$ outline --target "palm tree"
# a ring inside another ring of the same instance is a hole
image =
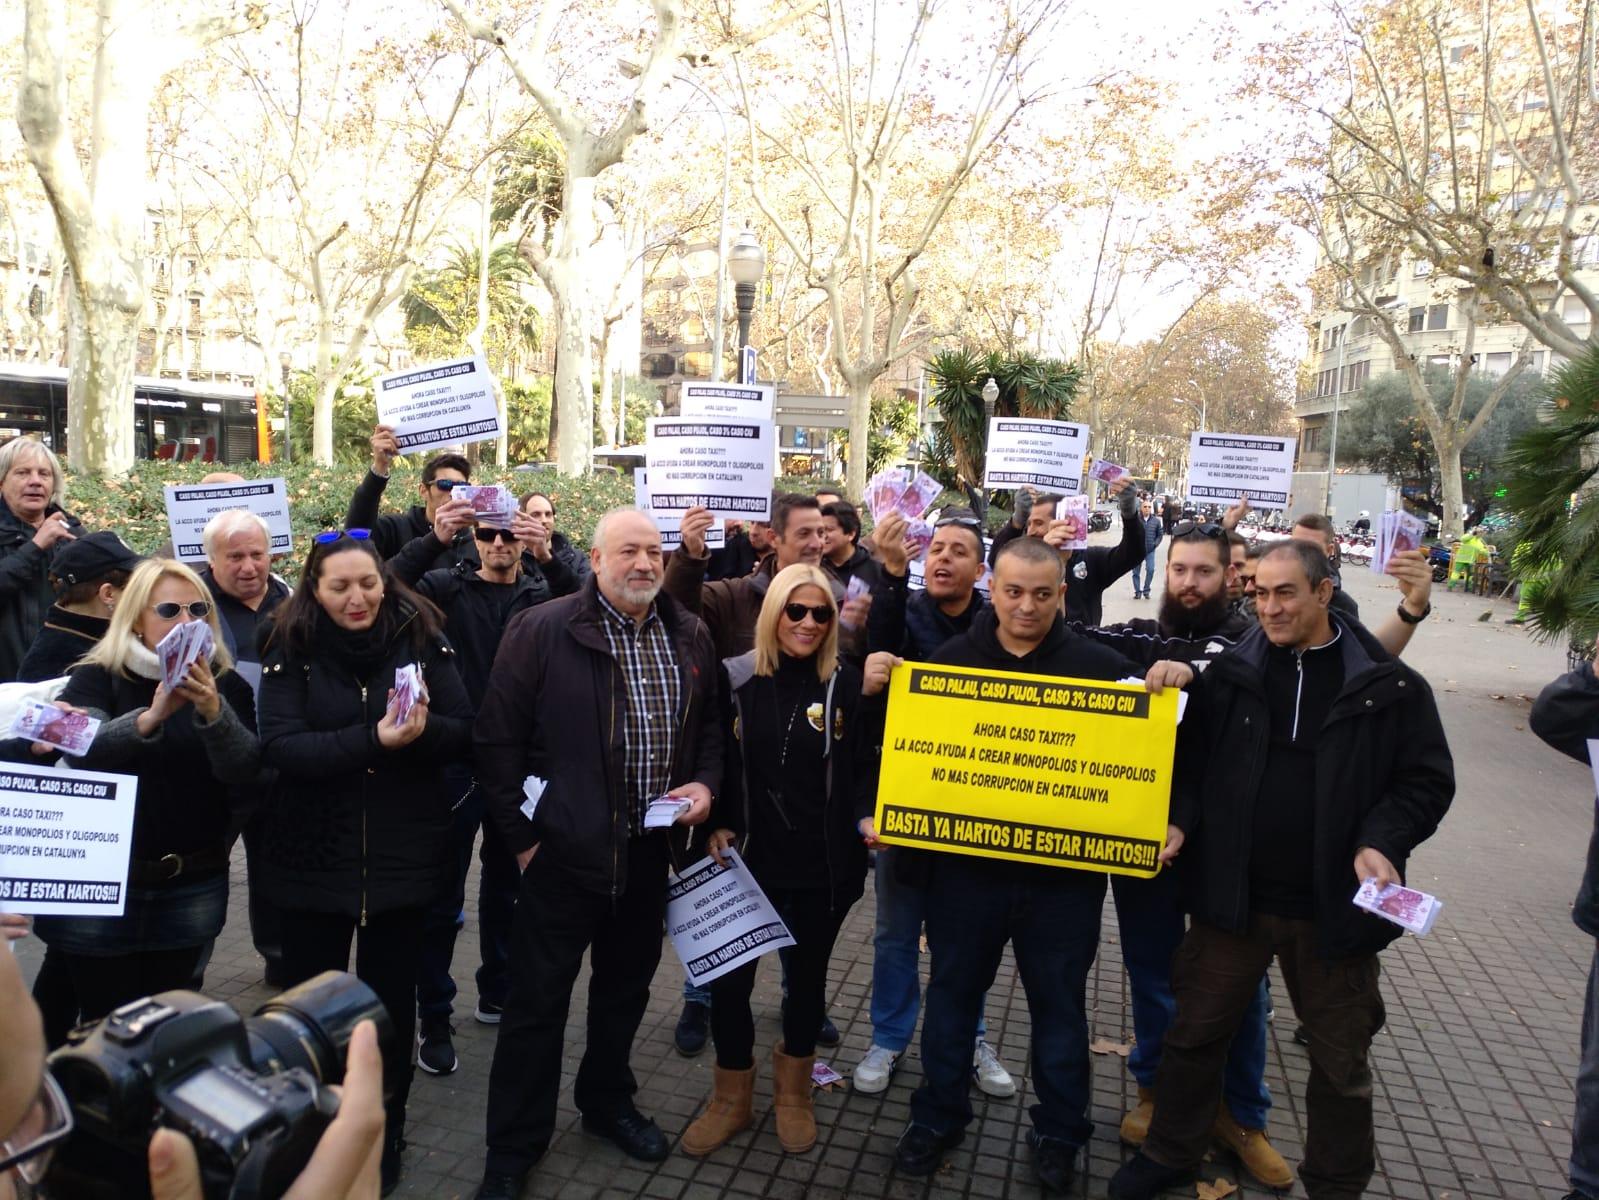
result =
[[[475,323],[481,257],[477,247],[452,243],[441,266],[418,273],[401,303],[407,339],[419,357],[440,357],[459,352]],[[513,243],[503,242],[492,246],[487,259],[489,321],[485,348],[493,367],[501,372],[539,348],[541,333],[538,311],[524,296],[523,288],[535,284],[535,277]]]

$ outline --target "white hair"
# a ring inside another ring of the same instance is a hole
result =
[[[17,437],[0,447],[0,483],[4,482],[9,473],[22,459],[42,457],[49,465],[53,476],[52,501],[59,507],[64,507],[66,480],[60,461],[51,449],[39,440],[29,437]]]
[[[217,550],[236,533],[247,531],[256,531],[260,533],[269,551],[271,546],[271,532],[267,521],[258,514],[242,508],[220,511],[209,520],[203,530],[202,539],[204,551],[208,560],[214,559]]]

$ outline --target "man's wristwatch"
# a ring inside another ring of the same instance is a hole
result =
[[[1398,605],[1397,610],[1400,619],[1407,624],[1416,625],[1422,622],[1433,611],[1430,601],[1419,615],[1413,615],[1406,610],[1403,601]]]

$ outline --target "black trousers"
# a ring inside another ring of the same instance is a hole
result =
[[[104,956],[65,953],[52,949],[49,957],[59,956],[84,1022],[98,1021],[123,1004],[163,991],[189,989],[205,947],[195,946],[176,949]]]
[[[489,1079],[486,1170],[522,1175],[539,1160],[553,1137],[568,1014],[572,992],[586,952],[590,957],[586,1048],[575,1080],[574,1101],[582,1113],[602,1120],[630,1110],[637,1085],[629,1065],[631,1046],[648,1003],[650,987],[662,950],[668,856],[663,835],[653,834],[627,842],[624,891],[618,898],[574,888],[541,853],[535,856],[523,874],[513,922],[510,989],[499,1030]]]
[[[1317,956],[1313,922],[1256,914],[1241,935],[1195,920],[1172,960],[1172,983],[1177,1005],[1175,1018],[1166,1036],[1155,1082],[1155,1112],[1144,1151],[1156,1161],[1173,1167],[1196,1166],[1209,1146],[1210,1132],[1221,1094],[1224,1067],[1231,1041],[1273,957],[1278,961],[1298,1019],[1309,1034],[1310,1072],[1306,1088],[1307,1142],[1299,1176],[1312,1200],[1353,1200],[1363,1195],[1375,1169],[1372,1078],[1368,1061],[1371,1040],[1385,1021],[1376,955],[1330,961]]]
[[[397,1138],[404,1130],[405,1109],[413,1072],[412,1052],[415,1035],[415,991],[421,955],[424,908],[418,907],[369,914],[366,925],[358,925],[358,917],[332,913],[284,909],[281,913],[283,964],[290,987],[327,970],[346,971],[349,967],[352,938],[355,943],[355,974],[372,989],[387,1010],[394,1034],[383,1047],[385,1104],[388,1136]]]
[[[801,1058],[814,1053],[818,1029],[826,1011],[827,970],[834,945],[848,908],[830,912],[828,889],[771,889],[763,889],[795,939],[795,945],[786,949],[787,993],[782,1010],[784,1049],[790,1055]],[[750,1000],[760,960],[755,960],[712,981],[711,1027],[719,1067],[742,1071],[753,1065],[754,1029]]]

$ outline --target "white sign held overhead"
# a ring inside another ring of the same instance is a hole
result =
[[[775,400],[775,386],[768,384],[746,384],[687,382],[682,385],[680,395],[680,414],[682,418],[748,421],[773,419]]]
[[[46,915],[117,916],[124,914],[137,780],[130,776],[47,767],[0,764],[0,912]]]
[[[720,866],[709,856],[692,865],[668,885],[666,930],[691,982],[699,987],[771,951],[796,944],[792,936],[735,849],[723,852],[729,866]]]
[[[650,515],[660,532],[663,552],[673,551],[681,545],[680,516],[668,516],[651,512],[647,473],[643,468],[634,471],[635,506]],[[725,547],[726,528],[724,520],[717,518],[705,534],[705,548],[712,550]]]
[[[1291,489],[1296,443],[1295,437],[1261,436],[1196,432],[1191,435],[1188,495],[1195,500],[1230,503],[1246,495],[1253,506],[1264,510],[1287,508]]]
[[[392,426],[402,454],[495,439],[501,432],[493,381],[485,361],[480,355],[383,375],[375,382],[377,422]]]
[[[1089,430],[1086,424],[1046,419],[995,417],[989,421],[984,489],[1016,489],[1026,486],[1035,490],[1074,496],[1081,491],[1084,458],[1089,446]]]
[[[775,462],[775,441],[772,422],[652,418],[648,423],[646,458],[651,514],[678,518],[687,509],[699,506],[709,508],[715,516],[743,520],[769,521]]]
[[[286,554],[292,551],[292,530],[285,480],[280,477],[242,482],[189,485],[166,485],[164,492],[170,534],[175,556],[183,562],[203,562],[206,558],[202,536],[205,525],[219,512],[242,508],[265,519],[269,530],[269,549],[272,554]]]

